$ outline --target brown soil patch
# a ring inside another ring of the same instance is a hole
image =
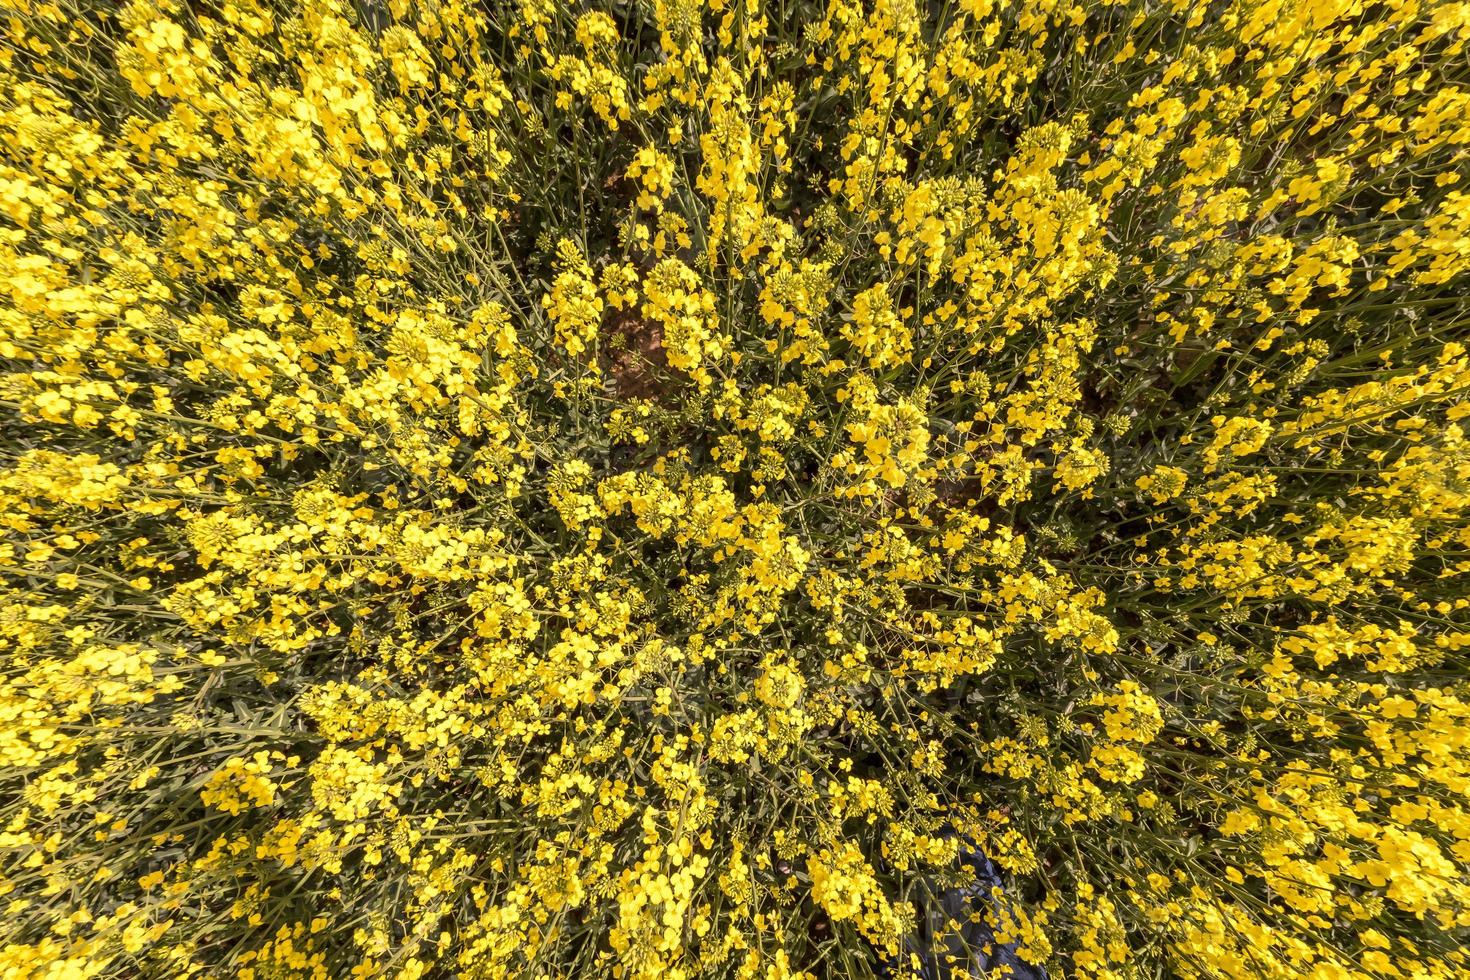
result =
[[[663,330],[659,324],[644,320],[633,310],[614,310],[610,319],[605,322],[601,347],[604,372],[610,377],[614,395],[619,399],[658,398],[666,388],[668,367],[663,346]]]

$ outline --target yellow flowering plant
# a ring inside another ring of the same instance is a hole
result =
[[[3,977],[611,978],[675,980],[1001,975],[997,960],[1076,978],[1459,978],[1470,967],[1470,396],[1470,3],[1435,0],[782,0],[422,0],[14,0],[0,22],[0,926]]]

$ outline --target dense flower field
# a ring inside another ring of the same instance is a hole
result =
[[[974,924],[1055,978],[1464,977],[1470,970],[1470,450],[1470,3],[1427,0],[578,0],[12,0],[0,21],[0,976],[7,978],[842,978],[969,975]],[[992,859],[1005,891],[955,901],[980,852]]]

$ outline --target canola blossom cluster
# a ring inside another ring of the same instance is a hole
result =
[[[606,978],[656,980],[979,976],[995,949],[1058,978],[1462,978],[1470,966],[1470,2],[1392,0],[10,0],[0,23],[0,977],[10,978]],[[983,853],[1005,887],[970,891]]]

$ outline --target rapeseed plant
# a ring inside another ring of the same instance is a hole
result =
[[[0,964],[4,977],[795,978],[956,975],[1020,961],[1075,978],[1455,978],[1470,974],[1470,195],[1470,3],[1433,0],[825,0],[519,0],[13,0],[0,24]]]

